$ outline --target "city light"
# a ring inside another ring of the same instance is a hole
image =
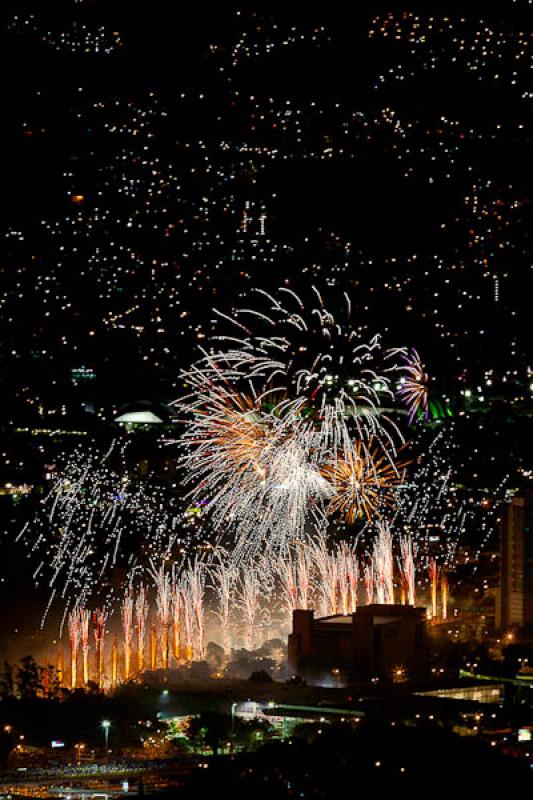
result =
[[[173,5],[158,0],[143,6],[78,0],[68,3],[7,3],[0,28],[5,66],[3,172],[4,211],[0,228],[1,506],[0,795],[86,797],[163,794],[337,798],[350,784],[408,795],[436,785],[444,792],[489,795],[499,783],[528,789],[533,777],[533,357],[530,317],[533,292],[533,0],[510,0],[501,4],[357,3],[349,12],[340,4],[182,4],[177,26]]]

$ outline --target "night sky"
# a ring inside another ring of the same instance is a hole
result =
[[[40,445],[16,435],[19,428],[81,429],[105,437],[119,408],[135,402],[169,403],[180,391],[179,374],[214,331],[213,306],[225,312],[254,302],[252,289],[287,286],[305,295],[314,283],[334,299],[349,291],[355,316],[390,345],[417,346],[434,380],[434,396],[462,415],[466,391],[472,392],[488,421],[480,439],[490,439],[495,452],[525,465],[518,444],[529,441],[533,374],[529,330],[532,267],[533,7],[527,2],[500,2],[496,13],[484,3],[360,3],[349,15],[340,3],[262,10],[255,4],[126,3],[80,0],[70,2],[2,4],[0,44],[3,76],[0,253],[0,346],[3,455],[0,482],[42,482],[46,462],[65,444],[57,438]],[[22,555],[7,542],[21,520],[4,501],[7,573],[18,576]]]

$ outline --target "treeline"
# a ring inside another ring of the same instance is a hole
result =
[[[15,665],[5,661],[0,676],[0,696],[3,700],[8,697],[17,697],[23,699],[31,699],[39,696],[56,697],[60,695],[61,689],[58,671],[52,664],[44,667],[38,665],[32,655],[22,657]]]
[[[82,741],[86,746],[102,750],[103,746],[102,720],[108,719],[112,722],[109,731],[109,747],[114,750],[142,746],[142,736],[147,724],[151,730],[157,729],[159,722],[157,715],[159,691],[143,686],[125,684],[109,694],[102,693],[94,683],[83,689],[70,690],[60,686],[54,668],[43,670],[30,655],[13,665],[4,663],[0,678],[0,765],[5,764],[10,752],[20,745],[50,748],[52,740],[64,741],[66,750]]]

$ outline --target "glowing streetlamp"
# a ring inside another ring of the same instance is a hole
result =
[[[81,756],[82,752],[85,748],[85,744],[81,743],[77,743],[76,745],[75,743],[76,759],[77,765],[79,766],[81,762]]]
[[[103,729],[104,733],[105,745],[105,750],[106,764],[108,760],[108,751],[109,729],[111,725],[110,721],[106,719],[102,721],[101,725]]]

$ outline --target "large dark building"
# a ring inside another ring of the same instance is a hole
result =
[[[533,490],[527,490],[514,498],[503,510],[500,527],[500,586],[496,614],[496,626],[503,629],[514,626],[519,627],[533,626]]]
[[[315,619],[313,610],[294,610],[293,615],[293,630],[289,638],[289,661],[297,673],[305,677],[318,677],[327,673],[339,671],[352,677],[363,678],[378,676],[389,678],[396,674],[411,675],[423,671],[427,661],[426,610],[403,605],[373,605],[361,607],[351,615],[338,615]]]

